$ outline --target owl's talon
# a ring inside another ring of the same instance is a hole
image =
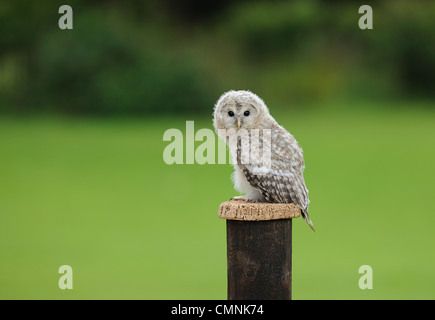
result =
[[[250,200],[246,199],[246,196],[235,196],[231,198],[230,197],[230,201],[240,201],[240,200],[244,201],[248,201]]]

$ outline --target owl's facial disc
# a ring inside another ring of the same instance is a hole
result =
[[[259,113],[257,107],[249,101],[241,101],[237,99],[232,100],[228,101],[220,107],[219,127],[227,129],[233,129],[237,130],[244,129],[251,129],[256,127],[256,121],[258,121]]]

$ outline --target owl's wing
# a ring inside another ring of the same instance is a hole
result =
[[[306,187],[302,171],[302,167],[298,166],[295,161],[288,163],[280,160],[278,164],[273,161],[270,168],[266,168],[263,166],[247,165],[242,170],[248,182],[255,188],[259,189],[268,202],[287,203],[295,203],[301,210],[307,210],[309,202],[308,195],[308,191]]]
[[[277,134],[273,134],[273,138],[271,144],[271,161],[267,167],[262,164],[255,164],[251,163],[241,167],[242,170],[248,182],[262,193],[266,201],[280,203],[293,203],[301,209],[302,215],[313,230],[312,223],[307,213],[309,203],[308,192],[303,175],[304,161],[301,148],[292,135],[291,135],[283,129],[284,133],[282,131]]]

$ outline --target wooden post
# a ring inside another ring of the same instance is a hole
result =
[[[300,217],[300,209],[293,204],[249,203],[241,200],[223,202],[219,208],[219,217],[227,220],[227,258],[228,300],[291,300],[292,254],[292,218]]]

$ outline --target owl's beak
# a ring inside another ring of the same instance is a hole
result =
[[[239,130],[241,125],[241,120],[239,116],[237,120],[237,126]]]

